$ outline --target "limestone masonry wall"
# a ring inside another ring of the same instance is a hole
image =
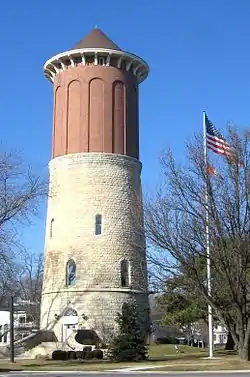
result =
[[[85,328],[95,328],[100,335],[114,327],[114,318],[117,312],[121,312],[123,302],[135,302],[147,327],[148,323],[148,295],[145,244],[145,238],[142,226],[141,187],[140,175],[141,171],[141,163],[135,159],[124,155],[96,153],[79,153],[55,158],[49,163],[50,175],[50,194],[48,202],[45,249],[45,265],[41,320],[42,328],[53,328],[59,340],[62,336],[62,323],[54,318],[61,315],[66,307],[74,308],[79,316],[84,313],[89,319],[83,323]],[[69,259],[73,259],[76,264],[76,284],[71,287],[66,287],[66,264]],[[128,287],[121,287],[121,261],[124,259],[128,260],[130,279]],[[95,235],[95,217],[99,213],[102,217],[102,235]]]

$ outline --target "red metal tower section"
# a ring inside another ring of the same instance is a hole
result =
[[[96,28],[72,49],[66,53],[60,54],[53,58],[45,64],[45,73],[54,84],[53,154],[53,158],[62,155],[86,152],[113,153],[127,155],[139,159],[138,90],[138,85],[147,75],[147,64],[136,56],[123,51],[116,45],[100,30]]]

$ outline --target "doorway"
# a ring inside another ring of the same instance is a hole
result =
[[[66,308],[66,309],[63,314],[62,321],[62,340],[63,342],[67,341],[72,334],[72,333],[76,332],[76,331],[78,327],[78,316],[77,311],[71,308]]]
[[[77,325],[75,324],[65,324],[64,327],[64,334],[63,341],[67,341],[67,340],[71,335],[74,331],[75,329],[76,331]]]

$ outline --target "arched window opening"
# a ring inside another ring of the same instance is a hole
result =
[[[53,228],[54,222],[54,218],[52,218],[50,222],[50,238],[52,238],[53,234]]]
[[[72,308],[68,307],[63,311],[63,316],[78,316],[78,314],[76,310]]]
[[[76,265],[75,263],[72,259],[68,261],[66,267],[66,286],[74,286],[76,283]]]
[[[101,235],[102,233],[102,216],[99,214],[97,214],[95,218],[95,234],[97,235]]]
[[[130,279],[129,274],[130,273],[129,268],[129,262],[126,260],[122,260],[121,263],[121,286],[124,287],[128,287],[130,283]]]

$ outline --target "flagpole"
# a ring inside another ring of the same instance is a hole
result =
[[[206,216],[206,242],[207,264],[207,285],[208,295],[211,296],[211,268],[210,249],[209,226],[209,222],[208,191],[208,164],[207,153],[206,130],[206,114],[204,110],[203,112],[203,126],[204,148],[204,161],[206,172],[205,196]],[[208,315],[209,337],[209,357],[212,358],[213,356],[213,322],[212,309],[211,305],[208,304]]]

